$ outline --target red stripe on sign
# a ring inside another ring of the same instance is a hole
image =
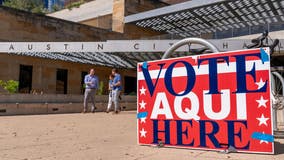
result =
[[[255,63],[256,71],[252,70],[252,66],[243,72],[239,69],[243,76],[235,70],[228,72],[223,67],[222,73],[217,73],[217,77],[207,70],[196,69],[196,77],[182,73],[172,73],[180,76],[166,77],[164,73],[160,78],[156,80],[157,76],[150,75],[152,79],[147,83],[145,76],[139,68],[138,70],[137,111],[147,113],[147,117],[139,118],[137,127],[138,143],[141,144],[151,145],[161,143],[165,143],[166,146],[205,149],[222,150],[226,148],[225,144],[229,144],[235,147],[239,152],[269,153],[273,153],[273,143],[258,139],[253,139],[252,135],[255,131],[273,136],[272,127],[272,120],[270,94],[270,69],[269,62],[262,63]],[[190,57],[183,57],[181,58],[148,62],[150,72],[157,69],[156,65],[160,63],[165,63],[164,70],[165,73],[169,66],[176,61],[181,60],[186,62],[195,67],[197,63]],[[231,64],[236,64],[233,57],[239,55],[246,55],[259,52],[259,50],[249,50],[247,51],[241,51],[216,54],[205,57],[207,58],[228,56]],[[215,83],[217,84],[216,88],[221,94],[212,94],[210,93]],[[258,58],[250,57],[244,60],[246,64],[259,59]],[[187,89],[191,81],[195,82],[190,91],[182,95]],[[245,77],[244,82],[238,81],[238,77]],[[183,66],[176,65],[174,69],[180,68]],[[242,90],[246,90],[246,92],[238,92]],[[213,79],[217,78],[217,83]]]

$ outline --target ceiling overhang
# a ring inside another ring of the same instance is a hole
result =
[[[131,15],[125,17],[125,23],[133,23],[141,27],[153,29],[154,31],[166,32],[170,34],[177,34],[184,37],[198,36],[205,33],[212,33],[218,31],[226,31],[233,28],[236,29],[244,28],[248,26],[255,26],[269,24],[271,23],[284,22],[284,0],[193,0],[181,3]]]

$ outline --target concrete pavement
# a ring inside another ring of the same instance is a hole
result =
[[[211,160],[215,159],[222,160],[280,160],[284,160],[284,139],[276,139],[275,146],[276,144],[276,155],[250,154],[236,153],[226,154],[222,154],[212,151],[207,151],[183,149],[161,148],[137,145],[136,134],[136,111],[125,111],[118,115],[107,114],[102,112],[91,114],[68,114],[46,115],[18,116],[12,116],[0,117],[0,159],[3,160],[192,160]]]

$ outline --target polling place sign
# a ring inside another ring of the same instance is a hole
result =
[[[257,49],[199,55],[161,60],[139,63],[137,70],[138,77],[137,104],[137,129],[138,143],[142,145],[154,145],[162,143],[166,146],[212,150],[223,150],[230,146],[234,147],[240,152],[267,153],[274,153],[274,149],[272,125],[272,112],[270,96],[270,73],[269,48]]]

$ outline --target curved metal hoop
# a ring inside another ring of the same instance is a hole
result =
[[[162,59],[165,59],[169,57],[175,50],[184,45],[186,45],[190,43],[199,44],[203,45],[203,46],[207,47],[214,53],[215,53],[219,52],[218,48],[209,42],[201,38],[188,38],[184,39],[174,44],[166,51],[162,57]]]
[[[283,89],[284,87],[284,78],[281,76],[282,75],[277,72],[274,71],[272,72],[271,73],[278,78],[282,86]],[[275,83],[274,85],[275,81],[274,79],[272,82],[272,87],[275,87]],[[284,96],[284,90],[282,90],[282,96]],[[274,90],[274,88],[271,89]]]
[[[284,88],[283,90],[284,84],[284,78],[277,72],[273,71],[272,73],[271,71],[271,89],[272,89],[271,93],[271,97],[273,101],[276,101],[276,106],[279,99],[280,101],[282,100],[277,98],[279,98],[276,94],[275,96],[276,89],[275,82],[277,78],[280,82],[282,87],[282,93],[278,93],[283,96],[284,96]],[[273,130],[276,131],[278,130],[277,123],[278,122],[277,117],[277,109],[280,109],[278,108],[273,107]],[[282,108],[284,106],[280,106],[281,109]],[[283,111],[283,116],[284,114],[284,109]],[[273,93],[274,91],[274,95]]]

